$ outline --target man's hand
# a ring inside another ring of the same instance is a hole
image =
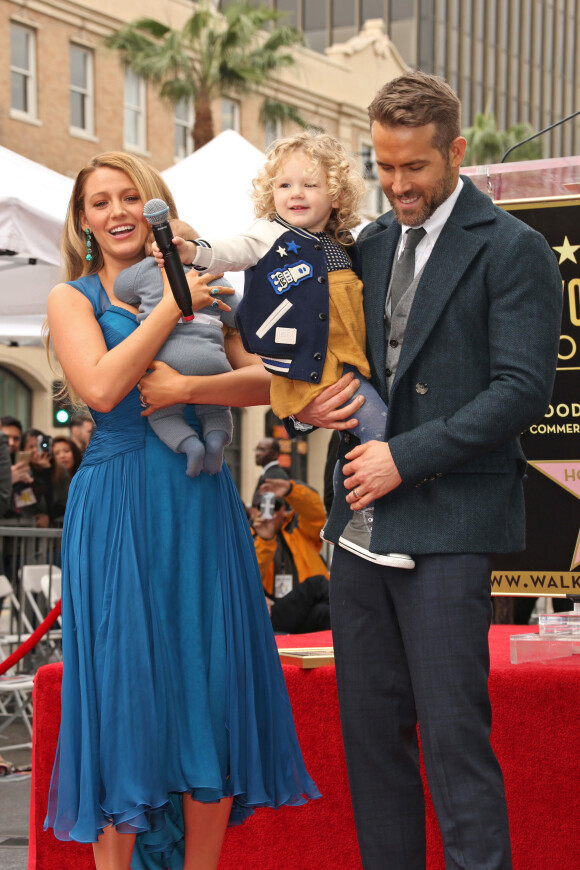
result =
[[[154,360],[150,365],[148,373],[142,376],[137,386],[143,401],[142,403],[146,410],[141,412],[141,416],[149,416],[154,410],[172,405],[179,401],[178,397],[183,395],[183,382],[185,377],[162,361]]]
[[[310,424],[318,428],[326,428],[342,430],[352,429],[358,422],[356,418],[351,418],[364,402],[364,397],[358,396],[351,402],[344,407],[340,407],[350,400],[360,385],[360,381],[354,378],[352,371],[344,375],[334,384],[328,387],[307,405],[297,416],[298,421]]]
[[[275,494],[276,498],[285,499],[292,488],[292,483],[290,480],[274,478],[269,478],[260,486],[259,490],[260,494],[267,492],[271,492]]]
[[[364,444],[358,445],[345,456],[348,461],[343,468],[345,479],[344,485],[348,492],[346,499],[353,510],[359,510],[366,507],[375,500],[392,491],[402,483],[402,479],[394,463],[388,443],[375,441],[371,441]]]

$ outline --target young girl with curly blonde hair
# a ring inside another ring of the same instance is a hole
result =
[[[308,131],[276,141],[269,151],[265,165],[253,183],[253,197],[257,219],[247,232],[225,240],[175,240],[183,263],[191,263],[196,270],[216,273],[246,269],[244,297],[238,308],[236,319],[245,349],[260,356],[266,369],[272,373],[270,400],[275,414],[282,419],[296,416],[326,387],[336,382],[344,373],[352,371],[360,382],[358,393],[364,396],[365,402],[356,412],[358,427],[349,430],[363,442],[384,439],[387,408],[368,380],[371,371],[365,354],[366,334],[363,307],[363,285],[358,276],[358,251],[350,231],[361,222],[358,210],[366,188],[361,176],[354,170],[344,147],[332,136],[320,132]],[[401,554],[380,555],[370,552],[372,506],[360,516],[361,530],[354,541],[341,538],[339,544],[372,562],[413,568],[411,558]],[[156,256],[161,266],[163,261],[158,250]]]

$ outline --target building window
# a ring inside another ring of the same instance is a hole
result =
[[[298,28],[300,26],[299,17],[299,0],[276,0],[275,7],[278,12],[284,13],[284,17],[281,21],[281,23],[287,26]]]
[[[11,23],[10,28],[11,62],[11,110],[33,118],[37,117],[36,96],[36,35],[33,30],[15,23]]]
[[[363,21],[370,19],[377,19],[385,17],[385,4],[384,0],[362,0],[362,7],[361,12]]]
[[[0,366],[0,408],[2,408],[2,415],[12,416],[21,421],[24,431],[31,425],[32,391],[20,378],[7,368]]]
[[[94,131],[93,98],[94,89],[93,84],[93,52],[80,46],[70,45],[70,124],[72,128],[83,131],[91,136]]]
[[[344,0],[332,0],[331,7],[331,15],[332,27],[331,44],[345,43],[357,33],[355,4],[347,2]]]
[[[367,193],[363,202],[363,210],[366,215],[373,218],[379,215],[385,211],[385,200],[384,195],[379,183],[376,164],[376,158],[372,144],[367,142],[361,144],[359,153],[360,161],[360,170],[365,180],[367,188]]]
[[[175,105],[174,114],[174,157],[177,162],[193,152],[193,136],[194,112],[192,103],[188,100],[182,99]]]
[[[282,136],[282,124],[280,120],[267,120],[265,123],[265,149],[267,149],[274,141]]]
[[[124,93],[124,141],[125,147],[129,147],[143,151],[146,149],[146,122],[145,99],[146,93],[144,80],[126,66],[125,70]]]
[[[240,121],[240,106],[239,102],[228,98],[222,98],[221,103],[221,132],[231,129],[239,133]]]
[[[310,3],[304,7],[304,24],[303,26],[307,44],[310,49],[323,53],[329,43],[329,24],[326,3]]]

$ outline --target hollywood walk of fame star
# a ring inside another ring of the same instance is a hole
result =
[[[569,260],[576,264],[578,262],[575,255],[575,252],[580,249],[580,245],[572,245],[569,241],[566,235],[562,246],[552,246],[554,250],[560,254],[559,265],[561,265],[564,261]]]
[[[541,473],[570,493],[580,500],[580,462],[572,460],[546,460],[544,461],[529,461],[529,464],[535,468]],[[580,564],[580,531],[579,533],[570,568],[571,571]]]

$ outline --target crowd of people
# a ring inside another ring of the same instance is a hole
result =
[[[25,430],[20,420],[10,415],[2,415],[0,421],[0,515],[4,525],[25,525],[40,528],[60,528],[63,524],[70,483],[78,469],[94,428],[93,420],[87,415],[79,415],[71,418],[70,437],[63,435],[52,438],[33,426]]]

